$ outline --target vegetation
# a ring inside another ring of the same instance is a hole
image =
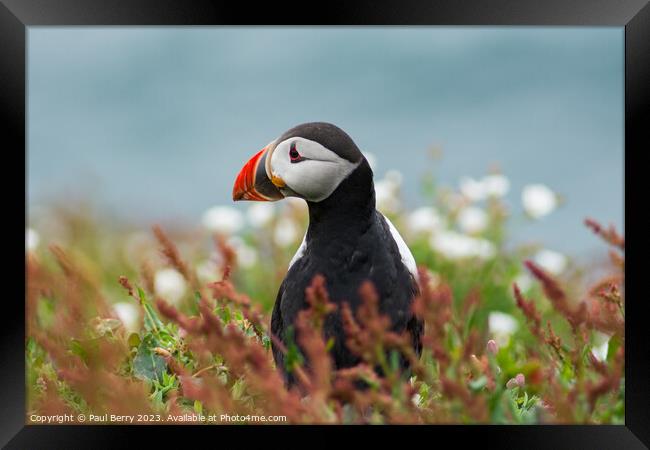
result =
[[[615,230],[588,219],[585,224],[611,247],[607,265],[585,268],[566,263],[555,275],[536,246],[509,246],[507,228],[508,210],[497,194],[478,200],[470,194],[426,187],[430,206],[409,212],[398,203],[387,202],[386,192],[399,200],[399,185],[391,175],[377,182],[379,204],[403,233],[419,265],[421,291],[413,310],[426,321],[422,358],[415,357],[405,337],[389,332],[389,322],[377,310],[378,299],[371,284],[360,286],[365,305],[354,315],[346,305],[328,298],[326,278],[316,277],[307,292],[310,308],[302,312],[296,325],[305,356],[293,345],[285,347],[287,368],[295,374],[299,384],[288,391],[272,361],[269,330],[270,311],[288,262],[303,236],[293,231],[304,229],[307,220],[304,208],[296,201],[249,213],[253,226],[245,228],[236,214],[219,223],[226,210],[214,211],[203,220],[210,232],[182,229],[166,232],[155,226],[150,234],[106,226],[86,210],[56,209],[38,229],[42,245],[32,244],[26,254],[28,423],[37,415],[72,414],[75,422],[82,413],[86,423],[121,423],[115,416],[135,415],[135,423],[248,423],[259,421],[290,423],[518,423],[624,423],[624,240]],[[334,371],[321,330],[324,317],[338,309],[343,316],[349,347],[364,361],[355,368]],[[412,374],[401,373],[397,362],[399,352],[411,360]],[[371,368],[381,366],[386,376],[380,378]],[[360,379],[366,382],[368,389],[354,389]]]

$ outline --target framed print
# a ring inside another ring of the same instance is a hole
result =
[[[165,438],[177,430],[217,442],[231,433],[269,440],[295,430],[337,440],[369,429],[379,438],[397,432],[421,439],[488,440],[494,446],[605,448],[648,448],[648,356],[641,310],[642,222],[643,163],[637,160],[646,138],[650,7],[644,2],[500,2],[406,2],[397,7],[375,2],[332,4],[315,14],[279,5],[251,8],[211,2],[118,3],[10,1],[2,2],[3,114],[8,140],[6,174],[24,173],[25,240],[24,259],[24,304],[11,294],[5,304],[2,444],[10,448],[67,448],[130,440],[135,433]]]

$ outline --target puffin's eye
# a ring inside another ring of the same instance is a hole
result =
[[[302,160],[302,158],[299,152],[297,151],[295,143],[294,142],[291,146],[289,153],[290,159],[292,163],[298,162]]]

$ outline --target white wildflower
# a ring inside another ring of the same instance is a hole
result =
[[[490,332],[494,337],[499,347],[507,345],[509,338],[518,328],[518,322],[513,316],[499,311],[494,311],[489,314],[488,319],[488,327]]]
[[[442,278],[438,273],[426,268],[426,274],[427,285],[430,290],[434,290],[440,286],[442,282]],[[424,279],[420,279],[420,283],[424,283]]]
[[[524,272],[522,272],[516,277],[514,281],[523,293],[529,290],[533,285],[533,279],[528,273]]]
[[[608,344],[611,336],[596,330],[593,341],[594,340],[591,351],[595,358],[600,361],[604,361],[607,359],[608,349]]]
[[[537,252],[532,260],[546,271],[556,276],[565,270],[568,261],[566,256],[560,253],[550,250],[544,249]]]
[[[454,211],[459,210],[466,206],[467,206],[468,201],[467,197],[460,193],[452,191],[448,191],[444,193],[443,200],[448,208],[450,210]]]
[[[36,250],[40,242],[40,236],[35,230],[31,228],[26,228],[26,250],[32,252]]]
[[[470,206],[462,209],[458,216],[458,223],[460,227],[464,232],[472,234],[481,232],[487,227],[488,221],[487,213],[483,209],[474,206]]]
[[[420,207],[410,213],[407,218],[407,226],[410,231],[415,234],[423,232],[429,232],[441,229],[444,225],[443,220],[437,211],[432,207]]]
[[[274,204],[270,202],[255,202],[247,209],[247,217],[249,222],[253,227],[257,228],[261,228],[269,224],[273,217],[275,208]]]
[[[38,236],[47,236],[49,240],[55,241],[64,244],[69,243],[73,233],[69,223],[65,221],[61,214],[52,209],[36,206],[30,209],[29,221],[34,230],[39,229]]]
[[[132,303],[128,302],[119,302],[112,305],[112,308],[114,313],[122,323],[126,331],[130,333],[138,331],[140,325],[139,321],[140,317],[140,311],[139,307]]]
[[[459,259],[475,257],[482,259],[487,259],[491,258],[496,254],[496,250],[494,246],[490,241],[480,238],[476,238],[452,231],[444,231],[439,233],[434,234],[431,239],[430,244],[433,249],[441,253],[451,259]]]
[[[462,194],[470,200],[476,202],[485,199],[488,194],[485,183],[481,180],[476,180],[470,177],[462,177],[459,181],[459,187]]]
[[[508,178],[503,175],[499,174],[492,174],[484,177],[482,181],[485,191],[488,196],[499,197],[504,197],[508,192],[510,187],[510,183]]]
[[[258,261],[258,257],[257,253],[255,249],[247,245],[237,248],[237,259],[238,265],[244,268],[250,268],[254,266]]]
[[[244,219],[243,215],[239,210],[226,206],[216,206],[209,209],[203,214],[202,221],[203,226],[210,232],[228,235],[235,233],[241,229],[244,225]]]
[[[403,177],[402,173],[399,171],[395,169],[390,169],[392,170],[389,170],[385,173],[384,178],[385,179],[392,183],[398,188],[402,185]]]
[[[385,177],[375,183],[376,206],[382,213],[394,213],[398,211],[400,206],[399,195],[399,191],[401,179],[393,173],[391,176]]]
[[[476,202],[483,200],[488,197],[502,197],[506,195],[510,187],[510,183],[507,177],[500,174],[491,174],[493,175],[488,175],[479,180],[469,177],[462,177],[459,181],[459,187],[462,194],[471,201]]]
[[[363,151],[365,152],[362,152],[368,162],[369,165],[373,172],[376,170],[377,166],[377,159],[375,154],[371,152]]]
[[[541,184],[532,184],[524,187],[521,197],[524,209],[529,216],[536,219],[545,216],[554,210],[558,203],[557,195],[552,190],[546,186]]]
[[[428,285],[431,290],[433,290],[441,286],[442,282],[442,276],[436,272],[433,271],[429,269],[426,269],[428,277]]]
[[[213,282],[217,280],[219,276],[219,265],[212,259],[207,259],[202,261],[197,264],[196,269],[197,276],[202,283],[208,283]]]
[[[234,249],[237,259],[237,265],[245,269],[253,267],[257,263],[258,259],[258,255],[256,250],[252,247],[246,244],[240,237],[235,236],[230,238],[227,243]]]
[[[291,218],[287,217],[282,217],[277,223],[274,232],[274,241],[278,246],[284,247],[291,244],[295,242],[298,238],[299,231],[297,226]]]
[[[176,305],[181,300],[187,289],[186,282],[182,274],[173,268],[165,268],[156,272],[154,279],[154,288],[157,295],[158,295],[171,304]]]
[[[488,321],[489,328],[490,332],[495,333],[500,333],[511,334],[515,332],[518,327],[518,323],[514,317],[508,314],[498,311],[494,311],[489,314]]]

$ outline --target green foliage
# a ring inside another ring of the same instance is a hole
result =
[[[137,349],[137,351],[132,363],[133,369],[133,374],[137,377],[141,379],[153,381],[162,381],[163,376],[167,374],[166,370],[167,368],[164,358],[154,353],[153,348],[157,347],[154,337],[149,334],[143,339]]]
[[[296,366],[301,366],[304,362],[304,358],[299,349],[294,337],[295,333],[294,327],[290,326],[285,329],[285,339],[287,350],[285,357],[285,368],[289,374],[290,373],[293,372]]]
[[[82,275],[76,278],[60,268],[62,264],[44,248],[33,254],[39,269],[31,274],[36,287],[27,291],[31,330],[26,343],[28,411],[40,411],[56,398],[71,411],[87,413],[101,409],[83,388],[80,374],[105,371],[108,384],[120,378],[119,389],[143,385],[150,411],[167,412],[173,410],[200,415],[220,412],[210,396],[198,397],[205,382],[223,387],[231,405],[261,414],[278,411],[269,406],[274,401],[286,401],[286,409],[314,401],[312,396],[291,404],[288,393],[278,384],[277,398],[264,391],[254,372],[264,365],[260,358],[242,358],[247,370],[238,370],[214,342],[225,336],[207,333],[211,351],[191,346],[190,332],[161,312],[161,302],[189,320],[201,317],[200,308],[208,304],[224,334],[231,332],[230,325],[243,335],[245,345],[258,341],[269,361],[272,341],[268,333],[269,315],[282,277],[302,234],[298,233],[292,245],[274,243],[274,233],[280,219],[293,221],[297,229],[306,226],[307,215],[291,206],[276,212],[266,227],[242,230],[236,244],[254,250],[257,262],[238,266],[223,253],[223,264],[230,264],[232,285],[249,299],[252,305],[225,295],[210,297],[209,283],[221,280],[223,265],[209,275],[185,276],[185,293],[175,302],[157,290],[152,278],[163,267],[176,265],[168,258],[129,256],[155,254],[158,247],[129,250],[129,234],[122,230],[106,229],[86,216],[61,217],[70,229],[66,250]],[[470,234],[472,238],[488,240],[495,248],[493,256],[456,258],[435,249],[431,243],[432,232],[410,231],[409,212],[399,208],[389,214],[404,236],[418,263],[430,276],[432,289],[450,288],[449,318],[443,324],[426,323],[426,330],[438,327],[439,348],[427,347],[419,360],[423,370],[417,374],[401,372],[399,352],[378,345],[371,350],[374,365],[380,367],[386,379],[380,379],[371,371],[361,370],[355,376],[364,384],[367,403],[360,412],[345,395],[335,401],[332,387],[305,417],[317,417],[320,422],[361,423],[392,423],[396,422],[529,424],[555,422],[624,424],[625,373],[616,374],[624,344],[623,335],[612,332],[602,368],[592,361],[597,327],[584,326],[577,331],[539,283],[522,289],[524,298],[536,307],[542,330],[541,335],[531,327],[531,318],[517,306],[511,285],[526,273],[522,261],[532,257],[538,246],[513,246],[508,239],[507,213],[501,200],[490,197],[482,207],[489,218],[485,229]],[[457,231],[458,213],[467,203],[456,205],[431,174],[422,185],[428,204],[439,212],[447,228]],[[174,240],[183,244],[182,256],[191,275],[212,255],[212,235],[185,237],[180,233]],[[304,372],[306,357],[296,341],[296,328],[287,327],[284,369],[297,376]],[[577,268],[571,263],[556,279],[567,292],[586,293],[589,267]],[[111,308],[119,302],[137,307],[139,326],[132,327]],[[489,326],[492,313],[505,313],[516,326],[504,332]],[[108,368],[102,366],[105,347],[121,344],[125,352]],[[121,274],[134,281],[130,293],[115,282]],[[106,301],[107,308],[88,313],[85,307]],[[490,338],[500,343],[494,355],[485,349]],[[557,346],[550,345],[550,329],[559,339]],[[334,339],[323,340],[326,352],[334,346]],[[78,304],[70,299],[71,293],[79,293]],[[93,284],[101,295],[90,296]],[[599,395],[597,385],[608,382]],[[150,275],[143,268],[145,263],[151,266]],[[259,307],[260,321],[253,319]],[[109,384],[97,389],[110,391]]]

